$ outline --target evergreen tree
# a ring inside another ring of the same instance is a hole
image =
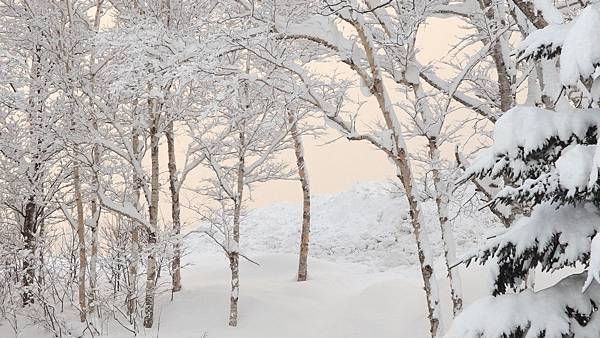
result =
[[[528,106],[518,106],[505,113],[495,124],[493,145],[482,153],[462,178],[503,178],[508,185],[491,201],[492,205],[516,206],[532,212],[516,220],[506,231],[494,237],[476,254],[467,260],[467,264],[476,261],[493,265],[494,276],[493,295],[477,301],[465,310],[456,320],[447,337],[597,337],[600,323],[598,309],[600,302],[600,285],[592,280],[600,281],[597,262],[600,251],[600,236],[596,236],[600,225],[600,187],[598,176],[600,153],[597,149],[600,114],[596,92],[600,81],[594,76],[600,57],[600,49],[593,41],[600,35],[600,3],[588,5],[571,23],[552,24],[531,34],[521,45],[516,54],[520,59],[533,59],[548,63],[558,59],[560,67],[555,80],[563,86],[554,111]],[[535,292],[531,289],[521,290],[522,283],[533,269],[568,275],[551,287]],[[585,266],[588,271],[569,275],[563,268]]]

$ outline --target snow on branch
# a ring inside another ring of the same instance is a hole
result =
[[[549,59],[560,55],[560,82],[566,86],[575,86],[583,78],[587,78],[593,75],[600,60],[600,46],[597,42],[600,38],[600,3],[595,3],[588,6],[582,10],[581,14],[571,22],[550,25],[529,35],[518,47],[516,53],[521,60],[545,58]]]
[[[534,208],[531,216],[519,219],[508,229],[503,233],[493,238],[477,253],[466,261],[469,265],[473,259],[483,264],[494,257],[498,262],[497,278],[495,282],[495,294],[506,292],[507,286],[515,287],[526,274],[530,270],[539,266],[545,271],[551,271],[580,262],[584,263],[589,260],[591,240],[600,227],[600,215],[592,204],[588,203],[577,206],[565,205],[558,208],[557,204],[543,203]]]
[[[561,151],[571,144],[596,144],[597,130],[600,123],[600,109],[583,109],[566,112],[556,112],[534,107],[522,106],[517,106],[504,114],[495,125],[493,136],[494,142],[492,147],[484,151],[459,180],[463,181],[472,176],[482,177],[490,172],[495,178],[505,173],[514,178],[537,176],[541,166],[554,162],[560,157]]]
[[[586,273],[569,275],[552,287],[536,292],[529,290],[516,294],[508,294],[495,297],[491,296],[478,300],[461,313],[455,320],[445,338],[469,338],[538,337],[552,338],[575,337],[597,337],[600,327],[600,318],[597,305],[600,304],[600,284],[595,284],[582,294],[581,289],[586,277]]]

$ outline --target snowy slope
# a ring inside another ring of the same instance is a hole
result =
[[[387,183],[360,183],[341,193],[313,197],[311,211],[311,239],[310,256],[330,261],[339,261],[360,263],[381,271],[392,267],[418,264],[416,249],[408,212],[408,206],[403,196],[397,196],[396,188]],[[298,253],[302,212],[301,206],[283,203],[279,203],[262,208],[250,211],[241,226],[241,250],[248,255],[267,253]],[[477,211],[467,212],[463,209],[465,214],[452,220],[458,248],[458,256],[479,246],[485,239],[487,234],[498,228],[497,221],[490,213]],[[434,247],[434,252],[439,256],[442,252],[441,239],[434,201],[428,201],[423,204],[424,219]],[[189,242],[189,249],[195,251],[219,252],[217,248],[208,240],[194,235]],[[451,210],[451,218],[456,215],[457,210]],[[471,192],[466,194],[467,198],[473,196]]]

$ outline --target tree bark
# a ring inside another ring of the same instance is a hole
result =
[[[24,240],[24,248],[26,252],[26,256],[23,258],[22,269],[23,274],[21,282],[23,288],[22,297],[22,302],[24,306],[34,303],[34,300],[32,288],[35,282],[35,267],[36,247],[35,243],[36,223],[36,214],[38,207],[34,200],[34,196],[29,196],[25,209],[25,214],[22,233]]]
[[[243,129],[239,134],[239,143],[240,147],[239,152],[237,179],[237,188],[236,195],[234,199],[233,239],[233,243],[228,243],[228,250],[230,263],[231,275],[230,311],[229,318],[229,326],[237,327],[238,317],[239,280],[239,254],[240,222],[242,205],[244,188],[245,166],[245,155],[244,153],[245,137]]]
[[[158,103],[156,99],[151,99],[150,105],[151,111],[151,125],[150,129],[151,147],[151,200],[149,206],[149,215],[150,227],[148,230],[148,239],[149,252],[147,258],[147,263],[145,305],[144,327],[149,328],[153,327],[154,315],[154,306],[156,271],[155,245],[157,240],[158,220],[159,188],[159,140],[160,136],[158,132],[160,114],[158,110]]]
[[[532,23],[537,29],[541,29],[547,26],[548,24],[544,18],[536,12],[533,2],[529,1],[521,0],[512,0],[516,7],[518,7],[521,11]]]
[[[182,287],[181,282],[181,246],[179,240],[179,235],[181,231],[179,191],[179,184],[177,174],[175,147],[175,142],[173,122],[171,121],[167,126],[166,135],[168,150],[168,161],[169,177],[171,197],[171,210],[173,226],[173,232],[176,237],[173,246],[173,256],[171,264],[172,278],[172,292],[176,292],[180,291]]]
[[[300,245],[299,262],[297,277],[297,281],[306,281],[307,277],[307,265],[309,248],[310,228],[310,209],[311,203],[309,178],[304,156],[304,150],[302,136],[298,129],[298,118],[292,110],[288,110],[288,119],[290,127],[291,136],[293,141],[299,178],[303,195],[303,204],[302,225]]]
[[[510,74],[504,58],[502,45],[503,37],[499,36],[493,41],[491,42],[492,34],[497,34],[500,28],[496,25],[501,21],[497,18],[497,14],[491,0],[479,0],[480,6],[487,20],[491,25],[489,33],[489,38],[484,39],[484,43],[491,43],[492,47],[490,50],[490,54],[493,60],[496,70],[499,89],[500,109],[502,112],[506,112],[514,106],[515,97],[513,85],[515,81],[514,77]],[[480,33],[485,34],[480,27]]]
[[[130,316],[134,314],[137,308],[137,289],[138,267],[140,253],[139,234],[139,224],[133,220],[131,223],[131,260],[128,267],[128,283],[127,306],[127,311]],[[140,211],[140,199],[141,179],[137,174],[135,170],[133,170],[133,202],[134,200],[136,210]],[[140,137],[138,129],[134,129],[132,137],[132,142],[133,152],[135,157],[134,161],[137,161],[140,153]]]
[[[87,296],[86,291],[86,279],[87,259],[86,252],[85,229],[84,213],[81,189],[80,170],[78,163],[74,168],[73,172],[75,199],[77,214],[77,229],[78,245],[79,259],[78,282],[78,296],[80,315],[80,321],[85,323],[87,315],[87,304],[86,300]]]
[[[98,230],[100,213],[100,209],[96,198],[92,198],[91,202],[91,206],[92,224],[90,225],[91,235],[90,251],[89,270],[90,271],[89,282],[90,287],[89,294],[89,302],[88,304],[90,313],[94,313],[97,309],[97,272],[98,250],[99,243],[98,236]],[[99,165],[100,162],[99,147],[95,144],[92,151],[92,160],[94,165]]]
[[[451,266],[457,260],[455,248],[455,241],[451,226],[449,222],[449,214],[448,210],[449,200],[449,190],[447,185],[442,182],[439,170],[436,165],[440,160],[440,155],[436,138],[429,138],[429,155],[433,165],[432,173],[435,192],[435,201],[438,212],[439,222],[444,250],[446,266],[449,274],[451,293],[451,297],[453,305],[453,312],[454,316],[458,315],[462,310],[463,305],[461,280],[459,272]]]

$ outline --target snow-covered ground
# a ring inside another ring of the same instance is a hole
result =
[[[241,229],[241,249],[244,254],[258,262],[260,266],[241,260],[241,279],[239,328],[228,328],[227,323],[229,292],[229,272],[227,259],[210,240],[195,234],[186,237],[185,268],[183,272],[183,290],[172,298],[168,292],[159,296],[156,308],[157,319],[154,330],[142,332],[142,337],[195,338],[201,337],[218,338],[342,338],[428,337],[428,331],[424,295],[418,268],[415,243],[412,237],[405,200],[390,192],[391,186],[381,183],[364,183],[338,194],[316,196],[313,201],[311,242],[309,266],[309,281],[301,283],[295,282],[301,211],[300,205],[277,204],[250,211]],[[485,212],[473,211],[453,220],[460,255],[474,248],[485,239],[486,234],[497,229],[493,218]],[[480,268],[461,270],[467,303],[487,292],[486,274]],[[442,253],[434,203],[425,203],[423,209],[435,252]],[[437,260],[442,300],[446,315],[452,312],[442,259]],[[111,338],[132,337],[126,330],[113,325],[103,328],[104,334]],[[26,329],[19,337],[35,338],[48,336]],[[14,336],[6,325],[0,327],[0,337]],[[466,194],[466,200],[473,194]]]

